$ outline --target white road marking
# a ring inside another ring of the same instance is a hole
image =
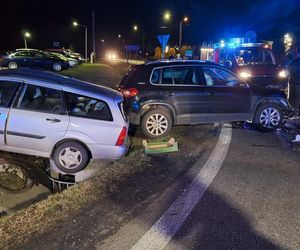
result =
[[[147,249],[151,250],[156,249],[163,249],[168,243],[179,229],[194,208],[202,197],[213,180],[220,169],[225,158],[231,141],[232,131],[231,125],[225,124],[222,128],[217,144],[209,158],[200,171],[187,188],[163,214],[161,217],[141,239],[133,246],[132,250],[142,250]]]

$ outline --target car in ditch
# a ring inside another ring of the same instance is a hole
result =
[[[123,110],[123,97],[119,92],[106,87],[97,85],[66,77],[53,73],[30,69],[18,69],[14,70],[0,70],[0,150],[10,152],[41,157],[50,158],[54,161],[56,166],[64,173],[76,173],[85,168],[91,159],[113,160],[121,158],[127,152],[128,146],[128,122]]]
[[[291,108],[287,100],[284,92],[276,89],[268,89],[260,88],[245,82],[237,75],[225,67],[211,62],[189,60],[191,61],[164,61],[150,62],[142,65],[132,66],[130,70],[122,80],[118,86],[125,99],[124,106],[131,123],[135,125],[140,125],[143,132],[148,138],[160,138],[168,135],[174,125],[187,125],[203,123],[220,122],[250,121],[267,129],[274,129],[280,126],[285,117],[290,114]]]

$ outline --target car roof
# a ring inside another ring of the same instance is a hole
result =
[[[92,95],[98,94],[103,96],[103,95],[110,98],[114,98],[118,92],[110,88],[104,86],[91,83],[87,82],[61,75],[52,72],[34,69],[28,68],[20,68],[18,69],[14,69],[12,70],[8,69],[4,70],[0,70],[0,76],[7,76],[21,79],[26,80],[30,79],[35,80],[44,80],[57,86],[63,86],[69,89],[77,90],[81,90]]]
[[[204,65],[216,65],[214,62],[198,60],[157,60],[159,61],[146,62],[144,65],[146,66],[151,66],[155,67],[164,66],[182,65],[187,64],[187,65],[191,64]],[[143,64],[141,65],[142,66],[143,66]]]

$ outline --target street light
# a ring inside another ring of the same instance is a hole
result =
[[[26,50],[27,48],[27,38],[30,38],[31,36],[32,35],[28,32],[25,32],[24,35],[24,42]]]
[[[187,23],[189,20],[190,19],[186,16],[184,16],[183,19],[182,18],[179,24],[179,48],[181,51],[182,43],[182,29],[183,23]]]
[[[166,13],[165,11],[164,18],[167,22],[168,21],[171,19],[171,14],[168,10]]]
[[[85,61],[87,61],[87,41],[88,33],[87,26],[85,25],[79,24],[78,22],[74,21],[73,24],[73,26],[77,27],[77,26],[85,28]]]
[[[118,36],[118,38],[121,38],[122,37],[120,33]]]
[[[145,57],[145,32],[142,28],[142,37],[143,35],[142,40],[142,50]],[[138,31],[139,29],[140,28],[136,25],[134,25],[133,28],[134,31]]]

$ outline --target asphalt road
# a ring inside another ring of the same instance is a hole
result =
[[[291,151],[289,147],[274,133],[265,133],[233,127],[231,141],[227,155],[218,173],[200,201],[196,205],[183,224],[164,249],[300,249],[300,153]],[[182,177],[181,182],[185,183],[179,189],[177,184],[165,191],[153,204],[141,211],[134,220],[124,226],[115,234],[104,241],[98,243],[98,249],[131,249],[160,217],[166,208],[162,211],[161,206],[167,199],[171,205],[175,199],[194,177],[191,171]],[[155,248],[149,243],[149,249],[162,249],[159,247]],[[195,174],[201,169],[193,169]]]

